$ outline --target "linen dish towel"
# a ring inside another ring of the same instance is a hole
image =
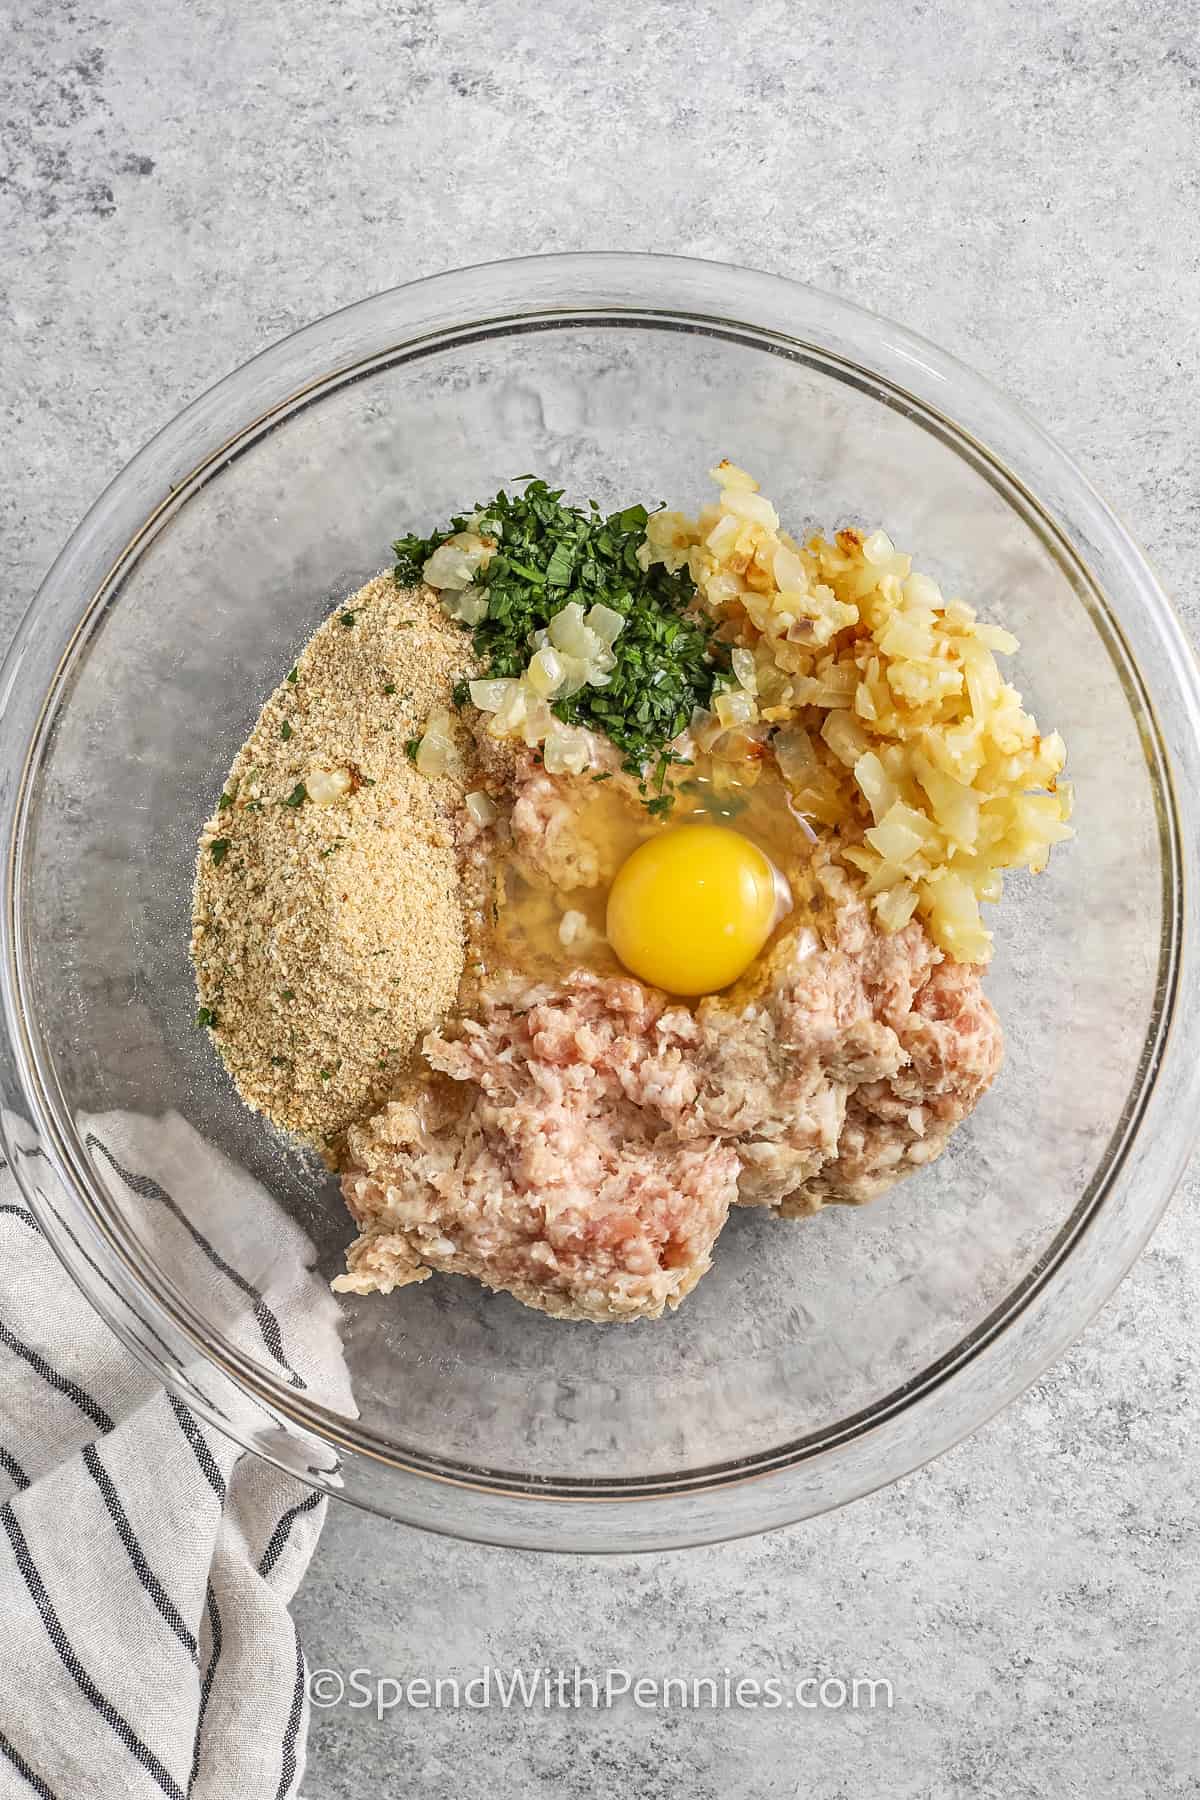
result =
[[[6,1161],[0,1175],[0,1800],[285,1800],[300,1793],[308,1715],[305,1659],[288,1607],[317,1543],[327,1503],[317,1491],[240,1449],[146,1372],[81,1295],[40,1230]],[[191,1291],[230,1289],[226,1317],[257,1333],[298,1385],[346,1412],[353,1412],[332,1295],[309,1266],[312,1248],[264,1190],[214,1151],[176,1114],[157,1121],[110,1113],[87,1121],[88,1147],[152,1228],[156,1259]],[[20,1120],[4,1122],[13,1155],[41,1156]],[[272,1271],[260,1289],[246,1282],[246,1268]]]

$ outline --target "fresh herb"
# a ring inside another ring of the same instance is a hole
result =
[[[322,1068],[319,1072],[319,1078],[323,1081],[328,1081],[332,1078],[333,1070],[326,1068]]]
[[[198,1028],[215,1028],[218,1023],[218,1016],[216,1011],[206,1006],[200,1006],[197,1011],[194,1024]]]
[[[339,849],[344,846],[347,840],[344,836],[339,836],[330,844],[319,852],[320,859],[325,859],[332,855]]]
[[[406,755],[411,763],[415,765],[421,741],[420,736],[415,736],[406,740],[404,747]]]
[[[390,682],[385,684],[382,690],[383,694],[389,697],[394,696],[397,690],[395,684]]]
[[[295,999],[295,992],[290,988],[281,991],[281,998],[285,1001],[291,1001]]]
[[[302,781],[297,783],[291,793],[281,801],[282,805],[297,809],[308,798],[306,784]]]
[[[603,604],[622,614],[626,622],[614,645],[615,666],[605,686],[590,686],[552,704],[555,715],[566,723],[587,726],[608,736],[621,752],[625,769],[641,777],[664,756],[676,761],[667,746],[687,728],[694,708],[707,706],[729,662],[729,649],[715,637],[715,627],[694,610],[695,587],[686,569],[670,572],[659,563],[643,570],[638,558],[649,514],[639,503],[605,517],[594,501],[585,508],[564,504],[561,490],[551,490],[543,480],[530,479],[522,495],[499,494],[471,518],[456,517],[445,530],[425,540],[412,535],[396,541],[396,581],[404,587],[420,580],[424,563],[451,533],[470,528],[496,543],[496,550],[474,580],[488,592],[488,612],[472,631],[475,650],[487,678],[514,678],[523,674],[531,653],[531,636],[568,603]],[[457,705],[468,699],[464,683],[453,690]]]
[[[227,838],[220,838],[213,841],[210,846],[210,851],[213,864],[219,867],[224,861],[231,847],[231,840]]]
[[[662,794],[645,800],[644,804],[648,813],[656,817],[664,817],[669,814],[675,803],[675,796],[671,794]]]
[[[594,774],[591,780],[596,784],[608,781],[612,778],[612,771]]]
[[[574,548],[570,542],[560,541],[555,547],[546,568],[545,575],[545,582],[548,587],[566,588],[570,586],[576,560]]]
[[[293,734],[293,729],[290,722],[284,718],[280,728],[280,735],[282,740],[286,742],[290,740]]]
[[[218,810],[223,812],[231,808],[233,804],[233,796],[226,792],[222,792],[218,801]]]
[[[298,666],[294,665],[287,674],[286,681],[293,686],[298,682]]]
[[[273,1055],[270,1060],[272,1066],[278,1067],[285,1066],[289,1059],[281,1055]]]
[[[339,621],[343,627],[349,628],[354,626],[356,622],[356,612],[348,610],[339,615]]]
[[[248,813],[258,813],[263,811],[263,802],[259,799],[255,799],[246,803],[242,811]]]

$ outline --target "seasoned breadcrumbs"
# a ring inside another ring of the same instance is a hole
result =
[[[471,668],[469,640],[427,589],[399,590],[389,574],[368,583],[323,623],[266,705],[231,770],[220,801],[201,836],[194,895],[192,948],[200,1009],[243,1100],[276,1124],[329,1150],[342,1128],[383,1102],[421,1036],[453,1007],[464,961],[464,905],[452,839],[462,791],[452,780],[418,774],[405,749],[434,707],[449,705],[453,683]]]

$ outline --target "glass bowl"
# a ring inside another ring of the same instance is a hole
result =
[[[122,1338],[200,1417],[319,1486],[411,1524],[492,1542],[589,1551],[666,1547],[751,1533],[841,1504],[910,1470],[976,1427],[1028,1383],[1086,1324],[1142,1247],[1183,1167],[1200,1108],[1196,973],[1200,768],[1196,665],[1148,563],[1071,462],[1010,402],[940,351],[891,324],[785,279],[662,256],[587,255],[532,259],[459,271],[380,295],[306,328],[225,379],[150,443],[98,501],[47,577],[3,670],[3,1134],[23,1190],[76,1282]],[[988,985],[1009,1039],[1003,1074],[939,1163],[872,1206],[788,1224],[750,1212],[730,1219],[710,1274],[674,1317],[620,1328],[560,1324],[453,1277],[339,1306],[327,1292],[353,1230],[330,1177],[241,1107],[194,1015],[188,936],[195,835],[260,704],[326,610],[389,562],[389,545],[531,469],[605,504],[645,497],[691,508],[707,494],[706,468],[723,454],[759,474],[791,527],[880,524],[929,571],[1021,637],[1014,677],[1042,722],[1066,735],[1079,834],[1039,880],[1009,879]]]

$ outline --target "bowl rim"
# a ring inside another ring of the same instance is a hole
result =
[[[926,340],[849,302],[776,276],[721,263],[621,252],[523,258],[437,274],[369,297],[300,329],[228,374],[152,438],[96,501],[46,576],[0,670],[0,710],[4,710],[32,637],[88,564],[104,570],[77,617],[41,704],[5,814],[5,900],[0,912],[0,1001],[25,1105],[52,1169],[84,1211],[99,1246],[116,1258],[152,1313],[284,1425],[335,1447],[384,1461],[418,1478],[543,1509],[566,1503],[650,1503],[783,1477],[800,1463],[834,1454],[847,1435],[883,1433],[896,1412],[910,1412],[981,1359],[1039,1298],[1043,1308],[1074,1247],[1122,1176],[1151,1177],[1152,1190],[1088,1308],[1055,1332],[960,1430],[881,1476],[880,1486],[967,1434],[1041,1372],[1090,1319],[1134,1260],[1160,1217],[1187,1159],[1200,1113],[1200,1034],[1178,1002],[1183,982],[1195,982],[1197,833],[1183,830],[1180,774],[1200,766],[1200,676],[1185,635],[1144,555],[1069,457],[999,390]],[[758,342],[773,338],[828,365],[842,363],[887,404],[902,401],[983,460],[1052,536],[1058,554],[1096,596],[1155,734],[1172,936],[1164,951],[1154,1045],[1134,1104],[1120,1123],[1109,1176],[1081,1219],[1077,1204],[1034,1270],[968,1336],[893,1394],[821,1433],[815,1450],[801,1440],[751,1459],[662,1476],[604,1479],[530,1476],[408,1454],[272,1381],[233,1344],[214,1347],[212,1331],[160,1272],[157,1287],[112,1216],[111,1201],[78,1140],[27,1002],[20,903],[23,828],[30,780],[67,671],[104,596],[147,539],[236,448],[370,366],[484,330],[611,319],[623,314]],[[5,1122],[1,1127],[15,1174],[46,1235],[89,1300],[142,1361],[201,1414],[205,1409],[147,1349],[67,1249],[60,1221],[43,1201]],[[1152,1101],[1170,1086],[1174,1126],[1132,1160]],[[1157,651],[1160,675],[1175,685],[1166,733],[1144,672],[1147,646]],[[382,326],[393,339],[403,313],[408,334],[387,348],[339,362],[339,353]],[[311,1480],[312,1472],[242,1436],[225,1417],[210,1418],[221,1431]],[[1024,452],[1060,504],[1047,503],[1014,467]],[[1119,575],[1131,601],[1121,620],[1107,608],[1106,591]],[[313,352],[322,372],[295,388],[286,379]],[[274,393],[274,401],[246,417],[247,400]],[[489,310],[484,301],[501,288],[509,310]],[[773,321],[738,316],[746,306]]]

